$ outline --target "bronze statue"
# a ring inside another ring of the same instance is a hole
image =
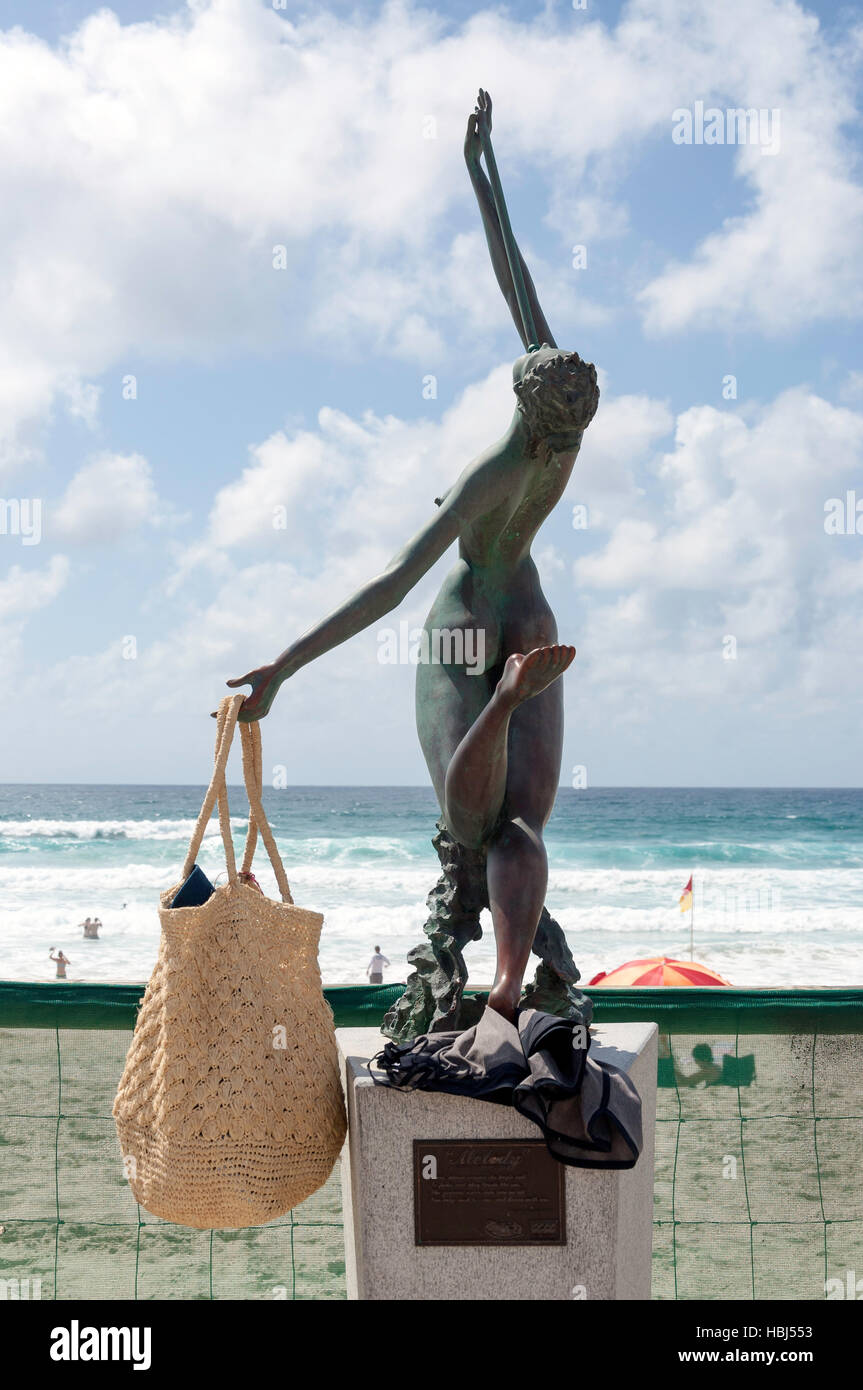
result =
[[[529,546],[567,486],[585,429],[596,411],[599,395],[594,367],[557,348],[509,225],[491,145],[491,99],[482,90],[466,131],[465,157],[482,216],[494,271],[526,350],[513,367],[514,415],[504,435],[468,466],[438,502],[438,512],[374,580],[291,645],[275,661],[228,682],[230,688],[252,684],[239,718],[254,721],[267,714],[281,684],[312,660],[380,620],[397,606],[455,541],[459,555],[431,608],[424,629],[484,635],[485,664],[481,674],[453,662],[421,662],[417,669],[417,723],[420,741],[442,812],[437,851],[467,865],[467,880],[443,876],[451,889],[446,909],[464,917],[463,930],[452,935],[457,958],[466,940],[479,935],[478,910],[488,903],[494,926],[498,966],[487,1004],[513,1022],[538,924],[547,943],[541,954],[549,968],[538,986],[563,982],[559,1012],[571,1012],[576,1002],[567,985],[579,978],[560,931],[543,909],[548,873],[543,831],[555,801],[561,765],[563,726],[562,675],[575,657],[575,647],[560,644],[554,616],[542,590]],[[392,1037],[468,1021],[460,1006],[466,971],[447,994],[442,980],[428,993],[416,985],[403,1008],[387,1017]],[[410,952],[434,973],[446,951]]]

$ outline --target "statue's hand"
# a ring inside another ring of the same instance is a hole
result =
[[[467,130],[464,147],[464,156],[469,169],[474,170],[479,169],[482,152],[482,147],[477,128],[476,114],[472,112],[468,118]]]
[[[231,679],[226,682],[229,688],[235,689],[246,684],[251,684],[252,688],[251,694],[246,696],[238,716],[239,722],[254,722],[260,720],[269,712],[284,675],[276,670],[275,665],[265,665],[250,672],[242,677]]]
[[[491,128],[491,98],[480,88],[476,107],[469,117],[464,149],[465,158],[469,167],[478,168],[483,150],[480,135],[481,121],[490,134]]]
[[[490,95],[482,89],[479,88],[477,104],[474,112],[476,120],[478,133],[484,130],[490,135],[492,128],[492,101]]]

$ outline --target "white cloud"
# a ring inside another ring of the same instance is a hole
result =
[[[210,541],[216,549],[245,544],[255,540],[277,544],[286,534],[292,545],[302,541],[309,510],[328,486],[332,485],[339,470],[339,459],[325,449],[323,438],[310,431],[302,431],[290,440],[281,431],[250,450],[252,461],[238,480],[221,489],[217,495],[210,516]]]
[[[270,555],[287,550],[300,565],[311,559],[318,568],[321,547],[345,555],[372,550],[384,559],[407,539],[406,527],[418,529],[433,510],[434,498],[445,491],[474,456],[505,431],[515,406],[509,365],[501,365],[483,381],[467,388],[438,423],[421,417],[408,420],[366,412],[358,419],[332,407],[320,410],[316,430],[298,430],[291,437],[280,431],[250,450],[251,462],[236,481],[218,491],[211,511],[205,548],[194,547],[199,564],[215,550],[254,545]]]
[[[56,48],[16,30],[0,35],[0,159],[5,211],[0,236],[0,418],[8,428],[0,462],[32,461],[53,406],[96,428],[99,375],[150,362],[210,361],[225,353],[310,351],[346,362],[399,357],[417,367],[416,406],[396,395],[400,415],[326,408],[311,427],[286,427],[251,447],[244,470],[200,502],[208,520],[186,545],[166,537],[147,568],[138,661],[123,662],[115,644],[52,667],[37,656],[24,683],[43,719],[82,698],[97,713],[209,709],[224,677],[270,656],[372,576],[422,523],[466,462],[502,433],[514,407],[507,364],[465,390],[439,420],[420,400],[419,375],[437,371],[447,392],[501,354],[494,336],[507,325],[459,152],[478,72],[495,94],[495,129],[508,195],[532,214],[515,220],[552,323],[607,324],[647,262],[626,266],[602,304],[584,297],[592,280],[568,267],[572,241],[600,242],[638,229],[638,204],[623,204],[624,180],[650,141],[670,142],[671,110],[691,102],[782,107],[782,153],[714,152],[735,167],[735,217],[700,207],[698,226],[717,224],[689,250],[673,235],[679,260],[650,281],[640,302],[651,332],[698,326],[775,330],[859,311],[860,194],[844,139],[855,53],[833,51],[812,17],[790,0],[633,0],[614,29],[565,5],[519,17],[494,8],[451,21],[396,3],[369,13],[314,9],[285,16],[245,0],[198,0],[171,18],[126,25],[103,9]],[[860,675],[856,540],[823,536],[823,499],[858,481],[861,418],[802,388],[733,412],[696,404],[674,418],[667,403],[641,393],[616,396],[603,384],[603,404],[586,438],[567,498],[589,504],[591,528],[579,537],[573,603],[560,602],[587,693],[619,718],[647,720],[655,698],[733,690],[753,699],[835,703]],[[139,454],[110,454],[84,464],[46,520],[46,537],[85,543],[154,523],[163,514],[148,463]],[[379,677],[373,635],[329,657],[286,691],[279,704],[327,729],[356,726],[358,705]],[[13,570],[2,587],[13,629],[62,590],[69,562],[57,556],[44,571]],[[567,545],[550,522],[541,553],[563,601]],[[560,236],[559,255],[535,256],[528,237],[542,223]],[[440,571],[411,595],[400,614],[421,621]],[[722,663],[718,644],[728,631],[739,636],[739,661]],[[288,247],[288,270],[272,269],[273,245]],[[854,372],[842,388],[849,404],[860,400]],[[436,139],[422,139],[427,115],[437,122]]]
[[[546,577],[551,576],[556,577],[565,573],[567,567],[565,559],[554,545],[546,544],[536,551],[534,558],[541,576]]]
[[[160,506],[149,463],[140,455],[105,454],[84,465],[73,477],[57,507],[51,511],[48,524],[52,534],[67,542],[80,543],[113,541],[144,524],[156,525],[160,518]]]
[[[73,377],[58,383],[60,393],[65,398],[66,410],[73,419],[80,419],[89,429],[94,429],[97,423],[101,393],[101,387],[91,382],[85,382],[77,378]]]
[[[54,555],[44,568],[31,571],[15,564],[11,567],[4,578],[0,579],[0,638],[4,645],[4,654],[7,662],[10,656],[10,649],[15,646],[29,618],[37,611],[51,604],[65,587],[70,571],[69,559],[62,555]]]
[[[654,588],[745,588],[789,571],[793,573],[824,549],[824,501],[835,494],[842,475],[850,478],[863,457],[863,414],[830,403],[803,388],[785,392],[757,412],[750,424],[737,415],[707,406],[692,407],[678,417],[674,450],[660,457],[657,472],[664,489],[659,500],[640,500],[615,528],[605,548],[580,560],[578,579],[597,588],[617,588],[644,581]],[[834,460],[834,468],[825,476],[824,454]]]
[[[563,237],[570,216],[594,238],[622,232],[625,216],[617,185],[646,139],[670,138],[670,111],[682,101],[719,93],[731,104],[783,106],[783,149],[773,160],[742,149],[738,175],[755,196],[754,208],[708,236],[689,264],[671,267],[647,286],[643,302],[650,326],[664,331],[697,322],[752,323],[765,329],[858,311],[861,198],[840,130],[851,114],[850,72],[804,12],[787,0],[767,0],[754,12],[748,0],[633,0],[615,30],[568,9],[520,20],[490,8],[453,25],[409,4],[389,3],[373,17],[317,10],[289,17],[245,0],[199,0],[170,18],[125,25],[103,8],[56,48],[15,28],[0,35],[0,161],[4,190],[0,285],[5,301],[0,344],[0,407],[9,462],[28,458],[56,391],[126,365],[130,354],[201,360],[282,341],[285,313],[293,340],[322,325],[366,348],[434,365],[454,343],[472,344],[506,318],[486,261],[459,149],[479,72],[493,90],[508,187],[516,192],[525,173],[545,182],[546,209]],[[608,307],[585,302],[577,272],[538,265],[537,279],[552,291],[558,315],[585,324],[607,317]],[[96,403],[83,385],[73,410],[93,418]],[[272,270],[273,244],[288,246],[288,271]],[[423,139],[424,121],[432,115],[437,138]],[[542,92],[542,115],[526,94]]]
[[[848,370],[840,386],[839,395],[842,402],[853,403],[863,400],[863,371],[855,370]]]
[[[635,740],[683,700],[691,711],[732,701],[776,719],[796,719],[800,708],[831,713],[858,699],[863,672],[863,566],[856,536],[827,536],[823,527],[825,498],[853,485],[863,459],[863,417],[799,387],[743,414],[701,406],[680,413],[668,451],[655,453],[669,420],[666,404],[646,398],[604,396],[603,409],[616,421],[603,448],[617,435],[628,461],[603,525],[572,538],[566,524],[538,548],[538,560],[553,584],[560,631],[579,648],[578,664],[568,695],[576,737],[595,741],[603,728],[628,725]],[[139,632],[137,661],[123,661],[119,641],[53,665],[45,661],[16,677],[16,696],[59,726],[87,711],[126,738],[129,719],[192,721],[216,704],[226,678],[268,660],[367,581],[433,512],[433,499],[504,426],[513,403],[507,365],[465,391],[438,423],[323,410],[316,429],[278,433],[253,450],[245,474],[219,492],[201,535],[176,554],[176,588],[167,598],[154,575],[148,618],[123,629]],[[383,690],[374,628],[313,664],[281,693],[271,741],[282,731],[307,777],[332,754],[334,729],[349,748],[362,741],[365,775],[373,775],[370,748],[386,760],[393,719],[413,776],[423,775],[410,734],[411,672],[389,668]],[[453,555],[446,556],[387,622],[421,623]],[[41,590],[16,570],[8,594],[16,607],[57,590],[66,570],[43,574]],[[274,533],[265,507],[290,494],[292,530]],[[560,559],[583,545],[594,546],[575,563],[571,599]],[[737,639],[737,659],[723,660],[723,641],[729,633]],[[290,741],[301,728],[310,745],[295,749]],[[584,497],[593,506],[594,483]]]
[[[697,16],[706,61],[699,89],[687,59],[678,90],[688,94],[682,105],[690,109],[697,98],[718,109],[749,108],[780,113],[781,142],[778,154],[765,156],[756,143],[737,146],[733,157],[736,176],[748,183],[753,203],[744,214],[727,217],[720,227],[703,238],[689,261],[671,263],[639,294],[649,332],[671,332],[693,327],[753,329],[775,336],[817,320],[858,317],[863,307],[859,249],[863,235],[863,197],[855,153],[846,134],[860,121],[854,103],[855,68],[860,60],[852,45],[840,52],[819,34],[817,20],[795,4],[767,4],[756,7],[697,5],[676,6],[681,22],[667,59],[680,49],[686,16]],[[651,26],[655,40],[670,10],[664,0]],[[718,144],[710,152],[719,166],[728,156]],[[679,147],[680,161],[692,156],[690,149]]]
[[[567,489],[567,496],[573,500],[582,500],[588,491],[594,498],[606,498],[607,494],[629,493],[633,486],[633,466],[642,464],[656,444],[674,428],[674,418],[667,404],[643,394],[610,395],[605,374],[600,377],[601,405],[585,437],[573,476]],[[600,507],[591,505],[592,525],[600,519]]]
[[[754,697],[789,689],[823,644],[826,626],[863,626],[857,615],[862,570],[847,552],[854,539],[825,535],[824,500],[853,479],[863,457],[863,416],[799,387],[744,416],[701,405],[680,413],[671,450],[654,453],[671,420],[667,406],[648,397],[605,397],[602,410],[610,421],[584,494],[591,506],[617,444],[629,472],[619,473],[603,523],[608,536],[577,560],[572,573],[581,602],[580,671],[630,718],[645,718],[650,698],[687,689],[715,692],[723,638],[732,633],[741,649],[736,678]],[[433,512],[433,499],[452,482],[464,464],[505,427],[512,401],[508,367],[502,366],[464,393],[438,423],[322,410],[317,429],[276,434],[252,450],[250,467],[217,494],[205,532],[176,556],[176,584],[183,585],[184,617],[173,613],[170,634],[141,649],[134,686],[164,707],[198,706],[223,679],[270,658],[376,574]],[[374,673],[368,633],[338,652],[347,706]],[[107,709],[130,679],[112,648],[94,690]],[[444,559],[409,598],[400,614],[420,623],[451,556]],[[290,696],[312,711],[328,658]],[[562,551],[549,539],[540,550],[542,564],[559,588]],[[272,511],[285,506],[288,529],[273,528]],[[595,543],[603,530],[592,525],[577,542]],[[826,484],[823,457],[842,461]],[[58,693],[71,679],[65,665],[58,673]],[[572,626],[568,602],[562,601],[560,619]]]
[[[728,679],[753,700],[782,696],[793,702],[800,680],[834,706],[855,692],[854,677],[863,661],[863,618],[858,601],[863,564],[852,552],[859,538],[824,533],[824,502],[852,485],[863,461],[863,416],[801,388],[788,391],[744,417],[705,406],[691,408],[678,417],[674,449],[654,461],[655,482],[633,493],[605,543],[575,562],[574,578],[585,599],[588,629],[580,649],[590,655],[590,681],[600,684],[612,703],[631,701],[643,717],[657,695],[718,695]],[[724,637],[737,639],[736,662],[722,659]],[[854,655],[854,661],[836,665],[835,642]]]
[[[447,489],[470,460],[504,432],[515,407],[508,363],[465,390],[439,421],[362,414],[358,419],[329,407],[320,412],[316,430],[280,431],[250,450],[250,462],[238,478],[217,491],[203,534],[172,550],[173,570],[166,582],[154,578],[144,624],[128,619],[139,635],[137,660],[124,662],[117,640],[102,650],[67,659],[27,679],[58,716],[84,701],[90,711],[110,721],[122,709],[124,717],[210,708],[224,691],[223,680],[271,658],[380,571],[400,547],[436,512],[434,499]],[[374,629],[324,659],[287,688],[279,703],[292,719],[313,718],[324,700],[334,725],[355,720],[362,695],[380,675]],[[80,489],[71,489],[75,523],[101,533],[112,510],[94,473]],[[454,559],[451,552],[404,602],[398,615],[420,625],[445,570]],[[285,507],[286,529],[272,526],[275,507]],[[147,519],[147,507],[139,508],[138,519]]]

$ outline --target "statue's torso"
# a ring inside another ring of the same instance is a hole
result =
[[[577,451],[549,455],[541,445],[533,458],[526,449],[518,464],[518,485],[510,490],[504,500],[461,529],[458,560],[447,576],[426,620],[426,629],[483,630],[487,670],[501,663],[510,653],[557,641],[557,627],[529,549],[534,537],[563,494],[572,471]]]

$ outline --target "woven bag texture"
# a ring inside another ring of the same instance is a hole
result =
[[[323,995],[317,952],[323,916],[292,904],[287,880],[261,802],[260,732],[258,724],[241,724],[244,771],[251,810],[243,866],[237,871],[230,831],[225,768],[242,696],[221,702],[217,727],[216,767],[179,882],[161,895],[161,940],[157,962],[144,996],[113,1110],[127,1174],[136,1200],[151,1213],[169,1221],[201,1229],[236,1228],[264,1224],[297,1205],[327,1181],[344,1141],[346,1125],[332,1013]],[[168,905],[194,864],[203,833],[217,800],[229,878],[202,906],[172,909]],[[248,878],[258,833],[265,842],[284,901],[266,898]]]

